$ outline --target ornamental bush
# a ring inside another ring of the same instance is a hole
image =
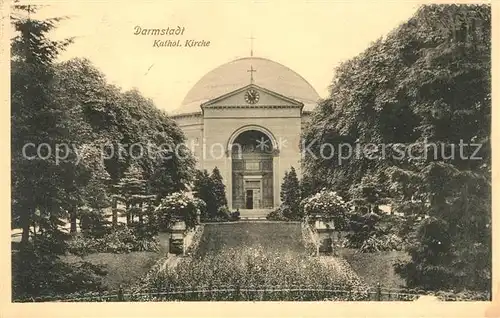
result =
[[[319,192],[305,199],[301,202],[301,206],[303,206],[304,210],[304,214],[307,216],[315,216],[319,215],[323,216],[327,218],[332,218],[335,224],[338,229],[345,228],[346,226],[346,215],[348,210],[348,206],[341,196],[337,194],[337,192],[324,189]]]
[[[194,228],[196,224],[196,218],[198,210],[202,208],[200,201],[189,197],[184,193],[180,192],[175,192],[162,199],[156,210],[155,210],[162,229],[168,229],[172,222],[176,219],[180,219],[185,221],[187,229]]]
[[[118,226],[102,237],[97,238],[89,236],[77,236],[71,239],[68,243],[68,251],[75,255],[82,256],[94,253],[127,253],[135,251],[159,251],[159,243],[157,238],[138,235],[137,230],[124,226]]]
[[[387,234],[379,236],[375,235],[371,236],[363,242],[359,248],[359,252],[366,253],[384,251],[399,251],[403,249],[403,242],[401,238],[395,234]]]
[[[284,212],[289,210],[289,207],[286,205],[281,204],[276,210],[274,210],[267,215],[266,218],[267,220],[276,221],[286,221],[289,219],[285,216],[286,214],[286,212]]]
[[[221,221],[223,222],[228,221],[232,219],[232,213],[228,208],[227,206],[221,206],[217,209],[217,213],[214,218],[211,219],[214,221]]]

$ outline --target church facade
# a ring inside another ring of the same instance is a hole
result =
[[[186,135],[188,147],[192,150],[197,162],[197,169],[205,169],[210,172],[214,167],[218,167],[224,180],[229,208],[233,210],[239,209],[242,214],[260,211],[265,214],[280,205],[280,189],[285,173],[293,166],[300,177],[301,164],[300,135],[320,97],[315,89],[301,76],[286,66],[265,58],[248,57],[235,60],[215,68],[200,79],[190,90],[178,110],[171,115]]]

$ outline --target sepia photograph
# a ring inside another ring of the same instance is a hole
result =
[[[492,301],[492,13],[490,4],[471,4],[365,1],[342,2],[276,1],[206,2],[196,1],[9,1],[10,13],[5,24],[10,50],[10,260],[12,303],[55,302],[453,302]]]

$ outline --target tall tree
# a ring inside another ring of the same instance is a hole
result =
[[[83,206],[89,207],[89,203],[97,211],[102,209],[107,203],[109,175],[105,170],[102,160],[101,148],[103,144],[109,142],[117,137],[116,130],[112,120],[111,108],[106,105],[105,100],[109,97],[109,91],[106,86],[104,75],[95,68],[88,60],[77,58],[55,65],[54,83],[55,91],[55,97],[60,105],[69,113],[72,119],[73,127],[79,127],[72,135],[78,135],[71,147],[77,150],[81,158],[74,176],[67,181],[74,181],[69,185],[72,200],[68,201],[68,207],[72,232],[76,231],[77,210]]]
[[[125,204],[127,221],[127,224],[131,224],[137,207],[143,202],[142,198],[146,195],[146,180],[144,179],[142,170],[138,166],[133,164],[128,169],[115,187],[116,187],[118,195],[116,196],[119,200]]]
[[[57,18],[42,20],[36,18],[37,6],[14,4],[11,20],[17,32],[11,43],[11,129],[12,199],[12,226],[22,228],[21,251],[14,252],[12,260],[13,274],[12,290],[14,298],[25,297],[34,297],[49,293],[82,290],[93,290],[101,288],[97,274],[103,273],[90,263],[70,264],[64,263],[58,256],[66,251],[65,234],[60,230],[61,218],[67,216],[67,212],[79,199],[74,190],[86,170],[78,165],[78,156],[71,146],[87,129],[74,115],[67,104],[61,101],[54,78],[54,63],[58,55],[71,41],[52,41],[48,35],[61,19]],[[34,236],[30,237],[30,228],[32,224]]]
[[[225,189],[225,186],[223,182],[222,177],[218,168],[214,166],[213,172],[212,170],[211,178],[217,209],[221,207],[227,206],[227,201]]]
[[[299,208],[301,198],[299,182],[295,169],[291,167],[289,172],[286,171],[281,188],[280,199],[281,197],[282,205],[287,208],[283,209],[284,216],[290,219],[300,219],[301,215]]]
[[[11,132],[12,196],[13,225],[22,227],[22,243],[27,244],[30,234],[30,226],[35,222],[35,214],[48,221],[40,225],[57,230],[60,216],[64,216],[64,203],[69,199],[65,181],[75,173],[75,153],[70,150],[66,159],[56,160],[56,145],[70,144],[75,130],[68,112],[55,100],[53,83],[54,71],[53,64],[60,51],[64,49],[71,41],[52,41],[47,35],[61,19],[57,18],[42,20],[32,18],[38,8],[34,6],[14,5],[12,19],[17,35],[12,39],[11,72]],[[37,156],[36,149],[40,150]]]
[[[384,182],[372,175],[367,175],[361,179],[359,184],[352,185],[349,192],[351,199],[351,201],[356,208],[366,209],[365,213],[379,213],[380,211],[379,207],[380,205],[388,203],[387,195],[384,192],[384,187],[382,186]]]

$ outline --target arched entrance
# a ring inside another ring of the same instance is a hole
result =
[[[240,132],[236,132],[229,144],[231,156],[232,191],[232,205],[233,209],[269,209],[273,207],[274,203],[274,165],[273,161],[275,152],[275,143],[274,139],[270,133],[258,127],[247,127],[247,129]]]

